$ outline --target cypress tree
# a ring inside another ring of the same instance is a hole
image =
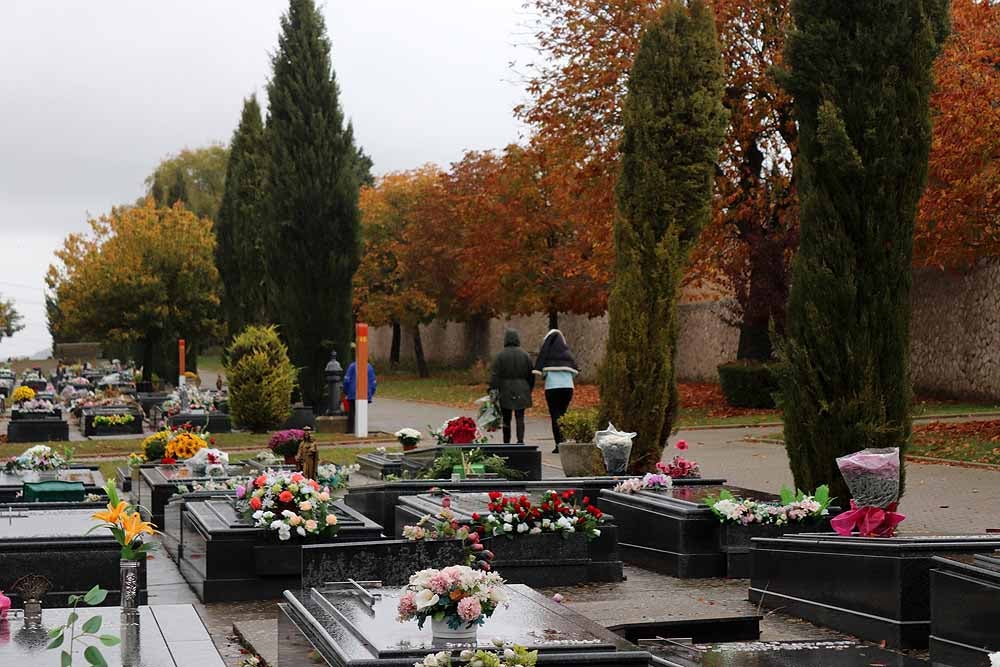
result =
[[[900,447],[904,452],[910,436],[910,379],[908,365],[912,238],[916,208],[924,186],[931,133],[927,101],[932,88],[932,63],[947,33],[948,0],[796,0],[791,4],[795,28],[788,38],[783,83],[793,95],[800,145],[795,174],[800,200],[801,242],[794,265],[780,377],[786,446],[797,487],[810,490],[824,483],[845,503],[849,494],[835,463],[837,457],[868,447]]]
[[[240,122],[232,138],[226,176],[226,185],[215,227],[217,240],[216,261],[224,291],[223,304],[230,332],[239,333],[249,324],[264,324],[268,321],[267,302],[266,225],[268,210],[268,166],[270,155],[260,108],[255,96],[250,96],[244,103]]]
[[[677,342],[676,298],[690,248],[709,219],[714,169],[727,118],[722,103],[724,76],[712,12],[703,0],[671,0],[645,31],[631,72],[623,112],[622,167],[617,189],[619,215],[615,223],[616,264],[615,279],[609,302],[609,337],[600,375],[603,425],[609,420],[620,429],[636,432],[630,468],[635,472],[650,470],[659,462],[678,408],[674,360]]]
[[[361,170],[351,128],[346,125],[331,61],[331,48],[323,19],[312,0],[291,0],[287,14],[282,15],[278,49],[272,58],[273,76],[268,85],[269,106],[267,132],[270,150],[270,196],[269,273],[274,287],[271,302],[295,365],[301,369],[300,383],[305,401],[315,403],[321,399],[324,385],[323,371],[331,346],[337,350],[340,359],[347,359],[352,332],[352,277],[359,263],[360,243],[358,199]]]

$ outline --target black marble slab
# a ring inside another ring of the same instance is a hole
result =
[[[75,466],[58,471],[57,480],[71,482],[80,482],[84,484],[84,490],[86,494],[104,494],[105,480],[97,466]],[[42,480],[38,472],[24,472],[20,474],[15,474],[0,472],[0,503],[17,502],[25,482],[37,482]]]
[[[84,436],[97,436],[139,434],[143,434],[143,414],[137,407],[121,406],[107,407],[97,406],[82,408],[79,420],[80,428]],[[133,421],[127,424],[114,425],[100,424],[94,425],[94,417],[100,415],[109,416],[126,414],[133,415]]]
[[[31,574],[41,575],[51,580],[52,586],[42,602],[44,607],[66,606],[70,595],[81,595],[97,584],[109,591],[106,605],[120,604],[120,584],[119,571],[120,547],[107,530],[90,531],[97,523],[92,517],[94,508],[68,509],[69,505],[41,503],[38,509],[23,504],[5,506],[0,514],[0,586],[18,607],[21,602],[10,587],[20,577]],[[146,565],[144,561],[140,568],[140,604],[146,600]]]
[[[230,479],[249,477],[252,473],[240,465],[227,466],[227,475],[208,476],[195,472],[183,464],[153,465],[139,467],[139,483],[132,488],[133,497],[151,518],[149,519],[158,526],[164,526],[164,509],[170,498],[179,492],[181,486],[187,485],[190,490],[190,485],[201,482],[223,482]]]
[[[751,549],[753,539],[759,537],[779,537],[784,535],[802,533],[822,533],[829,532],[831,519],[842,511],[837,507],[830,507],[828,515],[804,521],[792,522],[783,525],[767,524],[759,524],[741,525],[727,522],[721,523],[719,528],[720,548],[726,559],[726,578],[748,579],[751,575],[752,565]]]
[[[405,586],[414,572],[429,568],[439,569],[463,562],[465,557],[464,547],[458,540],[425,541],[393,540],[379,540],[363,542],[337,542],[325,544],[307,544],[302,547],[302,588],[319,587],[328,582],[346,581],[351,578],[360,581],[380,581],[387,586]]]
[[[909,535],[886,538],[845,537],[833,534],[803,534],[772,538],[753,539],[750,599],[754,602],[874,642],[884,641],[889,648],[927,648],[930,634],[930,572],[935,563],[934,557],[991,552],[1000,547],[1000,535]]]
[[[65,441],[69,439],[68,422],[62,419],[48,418],[22,418],[8,423],[7,432],[7,443],[42,443],[54,441]]]
[[[291,413],[284,423],[276,430],[299,429],[309,428],[315,430],[316,416],[312,407],[306,406],[293,406]]]
[[[49,419],[60,420],[63,418],[62,407],[55,407],[49,411],[24,411],[15,406],[11,410],[11,420],[15,421],[35,419]]]
[[[600,509],[614,515],[618,530],[619,548],[623,561],[648,569],[681,578],[725,577],[727,572],[727,560],[720,537],[721,523],[704,502],[707,497],[718,495],[722,489],[727,489],[736,496],[777,502],[779,496],[746,489],[719,485],[719,480],[675,480],[673,488],[660,491],[648,490],[633,494],[615,492],[611,489],[601,490]]]
[[[211,433],[228,433],[232,431],[232,425],[229,413],[215,412],[209,413],[180,413],[169,417],[168,422],[169,426],[180,426],[186,423],[190,423],[194,426],[200,426],[202,430]]]
[[[316,539],[280,541],[274,532],[256,528],[242,521],[235,511],[232,497],[224,497],[220,494],[208,499],[186,499],[177,512],[180,523],[175,551],[181,573],[203,602],[266,599],[279,597],[283,590],[300,586],[302,561],[301,550],[303,544],[316,544],[322,541]],[[341,530],[323,542],[361,542],[379,540],[382,535],[382,528],[337,500],[334,507]]]
[[[168,392],[148,392],[138,391],[136,397],[145,414],[149,415],[154,407],[160,407],[169,397]]]
[[[930,654],[933,663],[942,667],[989,666],[988,653],[1000,651],[1000,554],[966,555],[934,558],[930,576],[931,598],[931,619]]]
[[[101,647],[102,654],[110,667],[225,667],[225,663],[220,656],[198,614],[191,605],[156,605],[139,607],[136,623],[130,624],[118,610],[106,607],[94,608],[82,607],[77,610],[82,622],[94,616],[102,617],[100,634],[108,634],[121,638],[123,643],[114,647]],[[26,629],[22,618],[0,619],[0,665],[12,667],[51,667],[59,663],[59,650],[46,650],[47,640],[46,631],[65,623],[71,610],[66,608],[43,608],[41,628]],[[73,658],[73,665],[88,664],[82,653],[88,643],[76,642]]]
[[[651,666],[674,667],[929,667],[926,661],[885,650],[876,646],[847,641],[790,641],[726,643],[716,644],[684,644],[680,642],[661,641],[644,647],[652,652]]]
[[[346,503],[383,526],[393,526],[395,522],[395,507],[400,497],[426,493],[434,487],[453,492],[480,492],[499,491],[507,495],[536,491],[573,489],[599,503],[601,489],[611,489],[620,482],[622,478],[610,477],[584,477],[580,478],[555,478],[538,481],[488,480],[398,480],[351,489],[345,499]],[[693,485],[701,485],[705,483],[718,483],[725,480],[684,480]]]
[[[369,452],[371,453],[360,454],[356,456],[356,462],[358,465],[360,474],[376,479],[383,479],[388,476],[392,476],[399,477],[402,472],[402,452],[393,452],[382,454],[378,452]]]
[[[370,607],[361,596],[350,592],[327,589],[287,591],[279,608],[278,647],[278,667],[323,664],[339,667],[383,666],[388,667],[410,667],[428,654],[450,648],[456,655],[463,646],[433,644],[429,622],[421,631],[415,622],[400,623],[396,619],[401,588],[382,588]],[[525,586],[507,586],[510,607],[501,607],[479,630],[477,643],[485,649],[493,638],[539,650],[539,665],[625,667],[648,667],[649,654],[565,606],[557,604]]]
[[[455,449],[464,451],[481,450],[485,456],[499,456],[505,459],[509,468],[519,471],[524,475],[523,479],[528,481],[541,480],[541,453],[539,447],[535,445],[484,445],[438,446],[422,447],[404,453],[402,465],[403,474],[407,474],[414,477],[431,464],[436,457],[445,449]],[[377,478],[381,476],[371,475]]]
[[[501,537],[489,537],[482,541],[494,554],[493,565],[508,581],[537,587],[570,586],[588,582],[612,582],[624,580],[623,565],[617,550],[617,529],[613,515],[605,515],[606,521],[600,526],[601,536],[589,541],[583,534],[575,534],[565,538],[558,534],[519,535],[513,538]],[[442,510],[442,496],[427,494],[400,497],[396,510],[395,535],[401,536],[404,525],[415,525],[424,515],[435,515]],[[473,524],[472,514],[487,515],[489,499],[487,493],[451,493],[451,510],[462,525]],[[542,491],[531,490],[526,493],[535,505]]]

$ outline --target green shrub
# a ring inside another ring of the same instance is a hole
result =
[[[718,366],[718,371],[723,394],[728,404],[733,407],[750,408],[775,408],[775,403],[773,396],[778,389],[775,375],[770,365],[754,362],[737,361]]]
[[[559,424],[565,442],[573,442],[586,443],[594,441],[595,434],[598,429],[598,409],[575,409],[568,412],[559,418]]]
[[[225,368],[229,384],[229,404],[232,415],[236,423],[255,432],[262,432],[277,426],[286,420],[291,413],[291,399],[296,370],[289,360],[287,349],[278,336],[274,326],[249,326],[236,337],[227,351],[227,360]]]

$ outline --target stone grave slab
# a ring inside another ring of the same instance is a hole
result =
[[[171,464],[169,465],[145,465],[139,468],[139,483],[132,488],[132,493],[137,503],[147,510],[151,517],[152,522],[159,526],[164,526],[164,509],[170,498],[179,492],[181,486],[188,486],[200,482],[222,482],[235,478],[244,478],[250,476],[251,472],[241,465],[228,466],[226,475],[207,476],[195,472],[184,464]]]
[[[68,509],[69,505],[40,503],[41,510],[24,504],[3,506],[0,515],[0,590],[6,591],[18,607],[21,602],[10,587],[21,576],[36,574],[48,578],[52,585],[43,602],[44,607],[66,606],[69,595],[84,593],[96,584],[109,591],[105,605],[120,604],[120,586],[119,569],[120,547],[107,530],[87,532],[97,524],[92,517],[95,508]],[[140,603],[146,600],[146,566],[144,561],[140,568]]]
[[[1000,535],[907,535],[890,538],[845,537],[833,534],[800,534],[773,538],[757,538],[753,540],[750,600],[768,608],[780,608],[782,612],[874,642],[885,641],[888,648],[927,649],[931,627],[930,598],[930,571],[935,565],[934,557],[988,553],[1000,547]]]
[[[987,665],[989,653],[1000,651],[1000,552],[992,554],[958,555],[934,558],[930,578],[931,631],[930,640],[930,653],[933,664],[945,667],[961,667],[965,665]]]
[[[293,539],[282,543],[274,532],[253,527],[236,514],[232,495],[224,496],[220,493],[212,498],[185,499],[177,512],[179,523],[174,550],[181,573],[203,602],[263,599],[279,597],[283,590],[300,586],[302,561],[301,550],[304,544],[317,544],[316,540]],[[334,505],[341,529],[329,542],[361,542],[379,540],[382,535],[382,527],[338,501]],[[176,530],[168,526],[168,533]]]
[[[641,645],[652,653],[651,665],[666,667],[927,667],[928,662],[889,651],[875,646],[849,641],[809,641],[767,642],[761,641],[715,644],[687,644],[663,640]]]
[[[415,477],[430,464],[444,449],[455,449],[465,451],[481,450],[485,456],[497,455],[505,459],[509,468],[520,471],[528,481],[541,480],[541,451],[537,445],[498,445],[482,444],[484,445],[436,446],[418,448],[404,453],[402,464],[403,473]],[[383,476],[373,475],[377,479]]]
[[[396,619],[401,588],[370,588],[376,595],[372,598],[346,588],[327,587],[286,592],[279,608],[278,637],[278,667],[319,664],[341,667],[372,666],[409,667],[429,653],[450,649],[455,655],[469,645],[433,644],[429,623],[421,631],[415,622],[400,623]],[[600,665],[604,667],[648,667],[649,654],[564,606],[556,604],[525,586],[509,584],[507,591],[511,605],[499,609],[479,630],[478,643],[485,648],[495,638],[539,650],[539,664],[556,664],[577,666]]]
[[[400,476],[402,471],[402,452],[388,452],[384,454],[377,452],[369,452],[371,453],[360,454],[356,456],[356,462],[358,465],[360,474],[376,479],[383,479],[388,476]]]
[[[603,476],[604,477],[556,478],[537,481],[489,480],[397,480],[351,489],[345,499],[349,505],[383,526],[395,526],[395,508],[400,497],[426,493],[434,487],[454,492],[480,492],[499,491],[508,495],[532,491],[559,490],[574,489],[596,501],[603,510],[608,511],[602,504],[601,490],[614,488],[622,478]],[[724,480],[712,480],[695,479],[678,481],[678,484],[698,486],[724,483]]]
[[[387,586],[405,586],[413,572],[428,568],[441,569],[464,561],[465,555],[463,546],[456,540],[428,541],[381,540],[364,542],[337,542],[326,544],[307,544],[302,547],[302,588],[320,587],[328,582],[345,581],[349,579],[372,581],[380,581]]]
[[[136,666],[147,667],[224,667],[224,663],[196,611],[191,605],[155,605],[139,607],[137,623],[123,622],[122,613],[117,609],[106,607],[79,609],[78,613],[83,620],[96,616],[102,617],[101,634],[111,634],[122,638],[122,644],[114,647],[102,647],[102,653],[110,667]],[[43,608],[41,628],[26,628],[22,618],[10,618],[0,621],[0,665],[23,667],[50,667],[59,662],[59,651],[46,649],[47,639],[46,631],[66,622],[70,608]],[[83,653],[86,644],[77,641],[72,664],[86,664]]]
[[[180,413],[170,416],[168,420],[168,426],[180,426],[186,423],[190,423],[195,426],[201,426],[203,431],[211,433],[228,433],[232,431],[232,426],[230,414],[221,412],[189,412],[187,413]]]
[[[537,587],[552,586],[567,586],[587,582],[606,582],[621,581],[623,577],[623,564],[617,551],[617,530],[613,516],[605,515],[606,521],[601,527],[601,536],[590,541],[581,533],[565,538],[557,534],[522,535],[509,539],[505,537],[489,537],[483,543],[495,554],[493,565],[508,581]],[[401,497],[396,509],[395,536],[402,536],[403,526],[416,524],[426,514],[434,515],[442,510],[443,496],[434,494]],[[487,515],[489,499],[487,492],[450,494],[451,510],[459,522],[466,525],[473,524],[472,514]],[[539,502],[543,491],[531,490],[526,493],[534,504]]]
[[[778,496],[751,490],[720,485],[716,480],[675,480],[673,489],[658,491],[646,490],[634,494],[620,493],[607,488],[601,491],[600,506],[603,511],[613,514],[618,527],[619,547],[624,561],[644,568],[682,578],[725,577],[727,572],[727,558],[722,549],[720,522],[704,502],[705,498],[718,495],[725,488],[737,496],[770,501],[779,500]]]
[[[11,410],[11,421],[17,421],[34,419],[59,420],[63,418],[62,408],[58,406],[54,406],[52,410],[44,412],[40,411],[25,411],[21,410],[15,405]]]
[[[98,407],[84,407],[80,413],[79,425],[84,437],[133,434],[143,434],[143,413],[137,408],[128,406]],[[130,415],[134,418],[131,423],[118,425],[94,424],[94,418],[99,415],[105,416],[124,415]]]
[[[103,495],[104,491],[105,480],[99,469],[84,467],[73,467],[60,470],[57,478],[62,481],[75,482],[80,482],[84,484],[85,493]],[[37,482],[42,480],[38,472],[23,472],[19,474],[12,474],[0,471],[0,503],[7,503],[16,502],[25,482]]]
[[[60,418],[37,418],[33,414],[31,418],[23,418],[8,422],[7,437],[7,443],[41,443],[55,441],[64,441],[69,440],[68,422]]]

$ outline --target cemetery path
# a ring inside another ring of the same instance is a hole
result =
[[[907,532],[930,532],[945,534],[983,532],[988,529],[1000,529],[1000,516],[994,510],[1000,503],[1000,471],[910,462],[908,466],[908,489],[900,510],[908,517],[903,526]],[[672,442],[684,438],[691,447],[683,455],[698,462],[704,476],[725,477],[732,486],[776,492],[783,486],[792,486],[792,478],[784,448],[781,443],[748,441],[747,437],[764,438],[780,432],[781,428],[740,427],[730,428],[680,430]],[[428,425],[437,426],[449,418],[463,413],[461,409],[425,403],[377,398],[370,412],[370,428],[390,433],[406,426],[423,429]],[[550,454],[554,442],[546,418],[528,418],[526,441],[540,446],[543,454],[543,477],[563,476],[558,455]],[[492,433],[491,442],[501,442],[500,433]]]

